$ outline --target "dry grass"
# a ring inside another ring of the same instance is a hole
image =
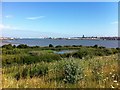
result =
[[[90,59],[85,61],[77,59],[74,59],[84,65],[81,65],[85,67],[84,74],[85,74],[84,79],[80,81],[76,84],[65,84],[64,82],[60,81],[53,80],[49,80],[49,77],[55,76],[55,73],[49,72],[48,75],[40,77],[36,77],[30,78],[29,77],[25,79],[21,79],[17,81],[16,79],[11,76],[11,74],[3,74],[2,79],[2,87],[5,88],[120,88],[120,81],[119,76],[115,78],[116,75],[120,75],[118,73],[119,66],[118,65],[118,55],[116,54],[117,55],[103,56],[99,57],[101,56],[99,56],[92,59]],[[102,67],[101,71],[102,79],[98,81],[100,82],[98,83],[94,80],[92,79],[94,75],[93,76],[92,71],[91,66],[92,68],[94,63],[95,65],[97,61],[98,62],[99,59],[99,63],[100,62],[102,66],[100,67]],[[52,68],[53,63],[54,63],[55,66],[57,63],[58,62],[54,62],[49,64],[52,64],[50,65]],[[61,62],[60,60],[58,63]],[[6,70],[8,69],[6,68],[5,68]]]

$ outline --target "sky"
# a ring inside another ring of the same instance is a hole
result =
[[[0,28],[2,31],[2,36],[5,37],[31,37],[35,38],[42,37],[81,37],[82,35],[87,36],[118,36],[118,3],[116,2],[3,2],[2,5],[2,24],[0,24]]]

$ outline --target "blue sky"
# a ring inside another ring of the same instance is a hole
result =
[[[116,2],[44,2],[46,3],[40,2],[5,2],[2,5],[3,14],[2,12],[3,17],[3,22],[0,26],[2,28],[2,32],[3,36],[8,37],[78,37],[83,35],[88,36],[117,36],[118,34],[118,3]]]

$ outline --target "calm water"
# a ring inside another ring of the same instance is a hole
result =
[[[49,44],[53,44],[54,46],[59,45],[79,45],[88,46],[92,46],[96,44],[102,46],[104,46],[110,48],[114,48],[118,47],[118,41],[116,40],[61,40],[47,39],[20,39],[16,40],[3,40],[1,44],[0,42],[1,45],[10,43],[13,44],[17,45],[22,44],[26,44],[30,46],[37,46],[35,45],[40,46],[48,46]]]
[[[62,50],[60,51],[55,51],[53,52],[59,54],[70,53],[77,52],[79,50]]]

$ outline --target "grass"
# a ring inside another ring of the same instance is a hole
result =
[[[98,56],[93,59],[84,60],[73,58],[71,58],[67,59],[67,58],[57,62],[45,63],[49,65],[49,70],[48,74],[40,77],[36,77],[30,78],[29,76],[26,78],[19,78],[21,79],[17,81],[14,77],[13,78],[15,72],[17,72],[18,68],[23,69],[24,65],[22,66],[15,66],[7,68],[3,68],[3,83],[2,87],[5,88],[56,88],[54,87],[59,88],[114,88],[112,87],[116,88],[120,87],[120,82],[118,72],[117,70],[119,69],[118,64],[118,55],[111,55],[109,56]],[[77,83],[76,84],[64,83],[63,80],[60,80],[59,77],[62,76],[62,68],[64,66],[65,62],[70,60],[71,59],[72,59],[78,63],[83,67],[84,67],[84,78]],[[101,70],[99,72],[101,76],[101,79],[98,79],[98,82],[94,77],[96,76],[92,73],[93,69],[92,69],[98,60],[101,66]],[[41,66],[41,63],[38,63],[38,65],[40,64]],[[115,77],[117,78],[114,78]]]
[[[113,49],[94,47],[86,47],[78,46],[72,47],[74,46],[70,46],[64,47],[66,46],[56,47],[36,47],[32,47],[32,48],[25,45],[23,45],[18,48],[14,48],[10,45],[3,47],[2,52],[3,52],[1,56],[0,57],[2,56],[2,66],[3,64],[2,71],[2,88],[120,88],[120,82],[119,67],[118,62],[119,64],[118,54],[118,50],[120,49],[116,49],[112,48]],[[64,51],[65,49],[74,50],[79,50],[76,52],[70,53],[59,55],[60,54],[55,54],[54,51],[58,51],[63,49]]]

